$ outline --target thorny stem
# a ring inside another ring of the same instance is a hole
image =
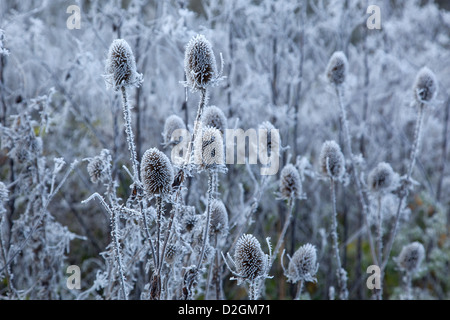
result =
[[[273,252],[272,261],[274,261],[278,253],[278,252],[282,245],[284,241],[284,239],[287,229],[289,226],[292,215],[294,204],[294,200],[291,196],[288,201],[288,211],[283,228],[280,234],[278,239],[277,244]]]
[[[404,277],[405,284],[406,288],[406,300],[412,300],[412,273],[408,271]]]
[[[357,189],[358,195],[362,209],[361,213],[364,217],[364,221],[368,236],[373,262],[378,265],[377,257],[376,257],[372,235],[369,224],[367,220],[368,207],[365,200],[362,190],[361,184],[359,178],[359,172],[353,157],[350,135],[347,121],[346,110],[342,100],[342,91],[340,86],[336,86],[336,91],[338,98],[341,114],[341,118],[343,130],[344,130],[346,146],[349,153],[350,158],[353,170],[353,175]]]
[[[157,260],[154,246],[149,230],[149,225],[147,219],[147,217],[141,207],[141,214],[144,226],[144,230],[148,239],[149,239],[150,246],[153,260],[155,266],[157,266]]]
[[[127,136],[128,148],[131,154],[131,158],[130,159],[132,163],[133,171],[133,178],[135,184],[139,182],[137,154],[136,153],[136,147],[134,143],[134,135],[132,129],[131,116],[130,111],[131,113],[130,107],[128,101],[128,97],[127,92],[125,86],[122,86],[121,89],[122,94],[123,112],[125,124],[125,129]]]
[[[189,165],[191,157],[192,150],[195,139],[198,133],[199,127],[201,124],[201,117],[204,109],[207,103],[208,97],[208,93],[206,88],[202,88],[201,90],[200,88],[200,99],[196,117],[194,124],[194,127],[190,143],[189,141],[188,149],[186,154],[185,165]]]
[[[302,280],[300,280],[298,284],[297,291],[295,298],[295,300],[300,300],[301,293],[303,288],[304,281]]]
[[[408,197],[409,191],[409,187],[408,189],[409,182],[416,159],[420,143],[420,137],[422,128],[423,118],[424,104],[420,103],[417,115],[416,124],[414,136],[414,140],[413,145],[411,151],[409,169],[408,167],[406,179],[404,182],[407,185],[403,185],[404,190],[401,192],[395,218],[394,226],[390,234],[389,241],[387,244],[386,249],[384,255],[384,259],[381,266],[381,270],[384,270],[389,259],[392,249],[394,241],[398,231],[400,217],[403,204],[403,200]]]
[[[202,249],[197,266],[197,269],[199,269],[202,263],[206,249],[206,247],[209,241],[208,240],[210,221],[210,215],[212,198],[213,188],[213,178],[214,174],[211,169],[210,171],[209,169],[208,190],[208,198],[206,216],[206,222],[203,239],[203,244]]]
[[[116,259],[118,266],[120,278],[121,289],[124,300],[127,300],[127,295],[125,285],[125,278],[123,268],[123,264],[121,255],[120,250],[120,244],[118,238],[119,229],[119,225],[118,212],[115,210],[111,210],[111,229],[112,227],[111,235],[113,239]]]
[[[162,197],[157,195],[156,199],[156,203],[157,223],[157,236],[156,251],[157,255],[156,260],[156,267],[159,269],[158,267],[160,263],[161,259],[160,258],[160,247],[161,227],[161,223],[162,207],[163,203],[162,202]]]
[[[344,270],[343,270],[340,257],[339,248],[337,228],[337,216],[336,203],[335,184],[334,180],[330,177],[330,188],[332,199],[333,212],[332,217],[332,227],[331,234],[332,236],[334,253],[336,258],[337,266],[337,276],[338,284],[340,291],[340,296],[341,300],[348,300],[348,293],[346,280],[343,276]]]

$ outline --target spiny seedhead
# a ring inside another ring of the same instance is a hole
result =
[[[89,162],[87,166],[87,170],[92,183],[96,184],[99,182],[104,181],[106,174],[105,166],[103,160],[99,157],[97,156],[92,159]]]
[[[391,190],[394,184],[395,174],[392,168],[389,164],[385,162],[381,162],[369,173],[368,178],[368,185],[370,190],[375,193],[385,194]]]
[[[199,135],[197,135],[194,147],[194,158],[195,164],[197,164],[200,170],[207,169],[212,169],[217,168],[224,165],[225,161],[224,154],[224,148],[223,137],[220,131],[216,128],[210,127],[202,128],[202,129]]]
[[[235,249],[234,259],[236,267],[236,271],[244,281],[245,280],[251,281],[264,276],[266,272],[267,264],[267,258],[262,250],[259,242],[253,235],[249,234],[243,234],[238,240]]]
[[[186,126],[184,122],[179,116],[175,115],[171,115],[166,119],[162,135],[163,137],[163,141],[164,145],[177,144],[176,137],[172,137],[175,130],[180,129],[186,129]]]
[[[172,264],[174,261],[176,257],[179,252],[179,249],[177,245],[172,243],[167,245],[165,253],[165,261],[170,264]]]
[[[404,271],[413,273],[413,272],[417,271],[421,263],[425,256],[425,250],[422,244],[418,242],[414,242],[410,244],[403,247],[402,250],[396,260],[399,267]]]
[[[195,213],[195,209],[192,207],[185,207],[186,209],[183,215],[182,224],[184,230],[188,232],[190,232],[197,226],[199,218],[198,217]]]
[[[108,150],[104,149],[101,154],[92,158],[87,159],[88,162],[87,169],[88,174],[92,183],[96,184],[99,182],[103,183],[107,181],[108,177],[108,173],[110,168],[110,155]]]
[[[291,164],[287,164],[281,171],[280,182],[280,193],[283,199],[296,199],[300,197],[302,192],[302,186],[299,172],[298,171],[295,166]]]
[[[347,73],[348,65],[348,61],[346,55],[342,51],[334,52],[329,61],[326,71],[327,76],[330,82],[336,85],[341,85],[345,81]]]
[[[174,178],[173,168],[168,157],[161,151],[155,148],[150,148],[143,154],[141,165],[141,178],[144,188],[148,195],[154,196],[158,195],[161,196],[165,196],[169,194]]]
[[[217,75],[217,71],[216,60],[213,52],[211,43],[206,38],[204,35],[197,35],[191,39],[187,45],[185,52],[185,72],[188,86],[194,91],[201,89],[206,89],[206,87],[213,83]]]
[[[428,67],[423,67],[418,73],[415,80],[414,87],[414,93],[416,101],[420,103],[428,103],[433,100],[437,93],[438,87],[438,83],[435,75]]]
[[[111,87],[116,91],[123,87],[134,86],[139,87],[143,80],[143,75],[136,72],[136,65],[134,55],[128,43],[123,39],[115,39],[110,46],[107,61],[106,59],[105,78],[107,88]]]
[[[228,214],[224,204],[221,200],[215,199],[211,202],[210,231],[210,235],[215,235],[222,236],[227,234],[228,228]]]
[[[321,152],[319,156],[319,161],[322,173],[327,176],[333,179],[333,180],[337,180],[341,179],[345,172],[345,160],[340,148],[338,144],[334,141],[327,141],[323,144]]]
[[[308,243],[299,248],[294,254],[289,263],[287,276],[289,282],[295,283],[299,281],[299,280],[311,282],[316,282],[316,278],[314,277],[317,272],[318,268],[317,259],[317,255],[315,246]]]
[[[225,115],[221,109],[215,106],[210,106],[204,109],[202,116],[202,126],[208,127],[206,126],[208,126],[216,128],[223,134],[225,133],[225,129],[227,129],[227,119]]]

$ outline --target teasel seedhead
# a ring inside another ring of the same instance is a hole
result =
[[[141,163],[141,180],[146,193],[151,196],[166,196],[170,193],[174,177],[173,169],[169,158],[161,151],[155,148],[150,148],[144,154]]]
[[[223,137],[221,133],[217,128],[209,127],[202,127],[200,134],[195,138],[194,151],[194,163],[198,166],[199,170],[212,169],[224,169],[225,167],[224,148]]]
[[[299,281],[314,282],[318,281],[315,277],[319,266],[317,262],[317,254],[315,246],[308,243],[297,249],[292,258],[289,257],[290,260],[287,273],[285,269],[285,275],[288,279],[288,283],[289,282],[295,283]]]
[[[174,131],[180,129],[186,129],[186,126],[183,120],[179,116],[175,115],[172,115],[167,118],[165,122],[164,127],[162,134],[163,138],[163,144],[164,146],[168,146],[174,144],[178,144],[179,140],[176,139],[180,137],[174,136]]]
[[[236,268],[236,272],[242,280],[252,281],[258,278],[265,276],[268,266],[268,257],[262,250],[259,242],[253,235],[249,234],[243,234],[238,240],[235,249],[234,260]]]
[[[292,164],[288,164],[281,170],[280,181],[280,192],[282,199],[297,199],[301,197],[302,193],[302,187],[300,175],[296,167]]]
[[[206,89],[208,86],[213,85],[220,80],[222,71],[218,74],[216,62],[211,43],[206,38],[204,35],[199,34],[193,37],[186,46],[184,63],[185,67],[186,81],[185,85],[189,87],[194,91],[201,89]],[[223,68],[223,59],[222,61],[222,70]]]
[[[167,245],[165,253],[165,261],[170,264],[172,264],[176,258],[177,254],[179,254],[179,248],[176,244],[172,243]]]
[[[88,161],[87,170],[89,176],[92,183],[97,184],[98,182],[105,183],[107,182],[109,176],[110,164],[111,158],[108,150],[104,149],[101,154],[92,158],[84,159]]]
[[[106,63],[105,74],[104,76],[107,88],[113,87],[112,88],[117,91],[123,86],[125,87],[134,86],[139,87],[143,81],[143,75],[138,73],[137,74],[134,55],[128,43],[123,39],[115,39],[110,46]]]
[[[202,116],[202,126],[206,127],[208,126],[216,128],[224,135],[227,128],[227,119],[225,115],[221,109],[215,106],[210,106],[204,109]]]
[[[380,162],[368,175],[368,186],[371,192],[381,194],[385,194],[391,191],[394,185],[395,178],[395,174],[392,168],[388,163],[384,162]]]
[[[348,65],[348,61],[346,55],[342,51],[334,52],[330,59],[326,70],[326,74],[328,79],[332,84],[337,85],[341,85],[345,81],[347,74]]]
[[[211,212],[210,221],[210,236],[225,236],[228,231],[228,214],[224,204],[221,200],[213,199],[210,208]]]
[[[343,176],[345,172],[345,160],[343,155],[339,146],[336,142],[331,140],[332,141],[327,141],[323,144],[319,158],[320,167],[323,174],[335,180],[340,180]]]
[[[434,73],[427,67],[423,67],[418,73],[415,80],[414,87],[414,94],[415,98],[418,103],[424,103],[426,104],[431,102],[435,97],[437,93],[438,89],[438,82]]]
[[[399,255],[396,259],[396,261],[400,269],[404,270],[406,272],[412,273],[416,272],[419,268],[421,263],[425,256],[425,250],[422,244],[418,242],[414,242],[403,247]]]

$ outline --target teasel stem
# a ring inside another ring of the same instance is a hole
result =
[[[206,249],[207,243],[208,243],[208,239],[210,223],[210,219],[211,207],[213,191],[213,184],[214,170],[209,170],[208,173],[209,174],[208,179],[208,198],[206,216],[206,222],[204,234],[203,239],[203,244],[202,249],[197,266],[197,270],[198,268],[199,270],[202,263]]]
[[[160,196],[156,196],[156,202],[155,202],[157,217],[157,238],[156,249],[157,255],[156,262],[157,262],[156,267],[157,271],[159,268],[160,262],[162,258],[160,256],[160,248],[161,228],[161,218],[163,207],[162,197]]]
[[[302,280],[300,280],[297,286],[297,292],[295,296],[295,300],[300,300],[301,293],[303,289],[304,281]]]
[[[141,204],[141,215],[144,226],[144,230],[147,238],[148,238],[150,245],[153,261],[156,270],[157,263],[157,259],[155,251],[155,249],[149,230],[149,226],[146,214],[143,212],[142,207],[142,201]]]
[[[376,257],[373,238],[371,233],[370,226],[367,220],[368,207],[365,200],[359,178],[359,172],[353,157],[353,153],[351,144],[351,140],[348,125],[346,113],[346,109],[343,103],[342,90],[340,86],[336,84],[336,91],[339,103],[341,113],[341,117],[342,125],[344,131],[346,147],[349,153],[350,158],[353,169],[353,175],[355,182],[361,206],[362,206],[362,214],[364,218],[364,221],[367,232],[373,261],[377,266],[378,264],[377,257]]]
[[[396,213],[395,219],[394,226],[390,234],[389,241],[387,244],[386,249],[384,255],[384,259],[381,266],[382,272],[385,268],[389,259],[392,249],[395,238],[398,232],[401,209],[403,204],[403,200],[409,195],[409,190],[407,186],[411,177],[412,171],[414,167],[418,151],[420,144],[420,139],[423,121],[423,116],[425,105],[422,103],[419,104],[419,109],[417,114],[415,131],[414,136],[414,140],[411,151],[410,158],[410,163],[407,172],[406,181],[405,179],[406,187],[402,185],[402,188],[405,188],[400,194],[399,202]]]
[[[128,100],[128,95],[125,86],[121,86],[122,97],[123,111],[124,118],[125,124],[125,131],[127,136],[128,148],[131,154],[130,159],[132,163],[133,173],[133,178],[134,182],[139,184],[138,163],[137,158],[136,147],[134,141],[134,136],[132,128],[131,111]]]
[[[285,236],[291,220],[294,204],[294,200],[291,196],[288,200],[288,212],[286,216],[286,219],[284,223],[283,228],[280,234],[278,239],[277,244],[273,252],[273,255],[271,260],[274,261],[284,241]]]
[[[412,273],[410,272],[406,272],[405,277],[404,275],[404,279],[406,290],[406,300],[412,300]]]
[[[190,142],[189,142],[187,154],[186,153],[185,165],[189,165],[191,157],[192,150],[195,139],[198,133],[199,128],[201,124],[201,117],[204,109],[207,103],[208,97],[208,93],[206,88],[201,88],[200,91],[200,99],[196,117],[194,123],[194,127]]]
[[[205,299],[208,299],[210,286],[211,284],[211,280],[213,277],[213,269],[214,269],[216,265],[217,268],[217,259],[215,259],[215,265],[214,264],[210,264],[207,279],[205,289]],[[217,233],[214,238],[214,247],[215,247],[217,252],[218,252],[217,243],[218,243],[217,238]],[[216,298],[217,300],[217,297]]]
[[[346,280],[343,276],[343,272],[345,272],[342,267],[339,250],[338,236],[337,227],[337,218],[336,201],[335,186],[335,182],[333,178],[330,178],[330,188],[332,199],[333,214],[332,215],[332,227],[331,234],[332,236],[334,253],[336,258],[337,266],[337,276],[338,284],[340,291],[340,296],[341,300],[348,300],[348,293]]]
[[[113,239],[114,244],[115,256],[118,265],[120,280],[121,290],[124,300],[127,300],[127,296],[125,284],[125,278],[123,268],[123,264],[122,257],[120,251],[120,244],[118,238],[119,229],[118,212],[112,208],[111,213],[111,226],[112,230],[111,234]]]

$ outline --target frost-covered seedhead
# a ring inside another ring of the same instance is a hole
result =
[[[249,234],[244,234],[238,239],[235,250],[234,259],[236,267],[236,273],[244,280],[252,281],[265,275],[267,266],[267,258],[262,250],[259,242],[253,235]]]
[[[105,183],[109,177],[110,163],[109,151],[105,150],[102,150],[101,154],[92,158],[87,159],[88,162],[87,169],[88,174],[92,183],[96,184],[99,182]]]
[[[217,76],[217,69],[216,60],[213,52],[211,43],[206,38],[204,35],[197,35],[191,39],[187,45],[185,52],[185,72],[188,86],[193,90],[205,89],[214,82]]]
[[[368,178],[368,186],[371,191],[375,193],[379,193],[383,194],[391,191],[394,184],[395,174],[392,168],[389,164],[385,162],[381,162],[369,173]]]
[[[414,242],[410,244],[403,247],[402,250],[396,260],[399,267],[404,271],[413,273],[413,272],[417,271],[421,263],[425,256],[425,250],[422,244],[418,242]]]
[[[186,126],[184,122],[179,116],[175,115],[171,115],[166,119],[162,135],[163,137],[163,141],[164,145],[177,144],[176,137],[173,136],[174,131],[180,129],[186,129]]]
[[[217,128],[209,127],[203,127],[201,134],[197,135],[194,147],[194,159],[195,163],[199,168],[200,170],[209,169],[219,168],[223,167],[225,162],[224,153],[224,148],[223,137],[221,133]]]
[[[217,235],[222,236],[226,235],[228,230],[228,214],[224,204],[221,200],[215,199],[211,202],[210,230],[210,234],[213,236]]]
[[[107,61],[106,59],[105,78],[107,88],[111,87],[117,91],[123,86],[127,87],[130,86],[134,86],[139,87],[143,80],[142,74],[138,74],[136,70],[136,65],[134,55],[128,43],[123,39],[115,39],[110,46]]]
[[[165,253],[165,261],[170,264],[172,264],[174,261],[176,257],[179,252],[179,247],[175,244],[171,243],[173,244],[168,244]]]
[[[420,103],[428,103],[433,100],[437,93],[438,87],[438,83],[435,75],[428,67],[423,67],[418,73],[415,80],[414,87],[414,93],[416,101]]]
[[[341,85],[345,81],[348,67],[348,63],[346,55],[340,51],[336,51],[331,57],[328,64],[326,71],[327,77],[331,83],[337,85]]]
[[[283,199],[296,199],[300,197],[302,192],[302,186],[299,172],[298,171],[295,166],[291,164],[287,164],[281,171],[280,182],[280,193]]]
[[[338,144],[334,141],[327,141],[323,144],[319,159],[320,167],[323,174],[335,180],[338,180],[342,178],[345,172],[345,160],[340,148]]]
[[[225,129],[227,129],[227,119],[225,115],[221,109],[215,106],[210,106],[204,109],[202,116],[202,126],[208,127],[206,126],[208,126],[216,128],[223,134],[225,133]]]
[[[199,219],[197,215],[195,213],[195,209],[192,207],[185,207],[185,211],[183,215],[182,222],[182,227],[183,231],[191,232],[198,224]]]
[[[289,282],[295,283],[301,280],[309,282],[316,282],[315,274],[317,273],[318,268],[317,259],[317,255],[315,246],[308,243],[299,248],[294,254],[290,260],[288,268],[287,277]]]
[[[155,148],[150,148],[143,154],[141,165],[141,178],[145,191],[150,195],[155,195],[164,196],[170,193],[174,177],[173,169],[168,157],[161,151]]]

